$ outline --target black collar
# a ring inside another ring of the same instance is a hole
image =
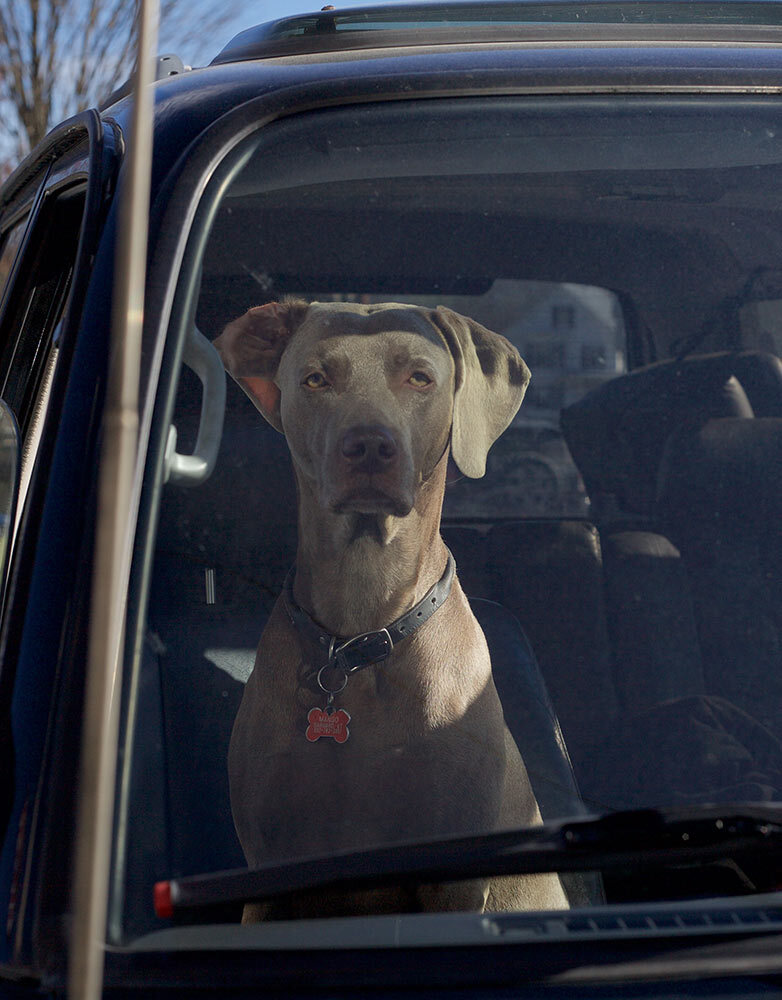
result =
[[[425,623],[446,600],[450,592],[455,570],[455,564],[452,554],[448,550],[448,560],[442,577],[414,607],[385,628],[367,632],[351,637],[341,637],[329,633],[311,618],[308,613],[296,604],[293,597],[293,583],[295,568],[290,569],[285,581],[282,595],[285,610],[292,625],[301,633],[322,648],[328,657],[328,663],[333,664],[347,675],[387,658],[396,644],[413,633]],[[318,665],[307,676],[316,675],[322,668]]]

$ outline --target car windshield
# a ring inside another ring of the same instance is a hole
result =
[[[448,837],[468,837],[570,817],[636,808],[782,800],[782,611],[779,575],[782,421],[782,105],[775,100],[592,96],[421,101],[317,111],[272,124],[246,141],[203,226],[203,249],[183,268],[181,305],[190,345],[161,390],[169,460],[159,457],[153,542],[138,573],[135,659],[129,672],[113,904],[119,941],[164,926],[152,910],[153,884],[162,879]],[[529,908],[746,891],[748,884],[718,865],[692,882],[679,868],[653,880],[628,872],[599,879],[544,875],[449,894],[442,885],[380,897],[312,898],[265,913],[271,917],[432,909]],[[203,407],[194,327],[211,343],[200,350],[228,372],[226,403]],[[194,450],[212,432],[220,452],[208,478],[170,460]]]

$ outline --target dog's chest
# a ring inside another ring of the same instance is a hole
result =
[[[308,740],[312,722],[307,720],[313,708],[321,710],[324,702],[310,692],[296,691],[295,704],[286,724],[276,727],[276,737],[268,742],[255,730],[251,770],[247,784],[253,791],[253,804],[246,802],[248,826],[257,830],[246,839],[269,858],[285,857],[365,847],[374,843],[392,842],[409,836],[415,822],[420,789],[413,790],[422,776],[420,762],[425,756],[424,746],[401,725],[394,710],[372,697],[368,684],[339,701],[334,713],[348,713],[348,738],[342,742],[329,733]],[[269,704],[261,711],[262,715],[274,710]]]
[[[431,730],[430,694],[415,665],[411,666],[402,654],[393,654],[380,665],[375,665],[346,676],[337,672],[319,674],[317,662],[299,659],[284,678],[276,677],[269,657],[260,655],[245,695],[247,722],[256,733],[256,749],[264,755],[297,748],[317,759],[336,750],[338,759],[388,751],[388,747],[401,747],[425,735]]]
[[[351,674],[342,690],[335,691],[332,704],[314,679],[320,664],[315,650],[301,642],[280,616],[271,621],[260,642],[255,669],[249,680],[234,729],[230,758],[232,807],[242,845],[255,860],[357,848],[396,840],[486,829],[494,825],[505,763],[501,713],[488,680],[488,664],[479,672],[460,643],[457,652],[430,628],[404,640],[386,660]],[[342,712],[346,719],[331,726],[324,716],[328,707],[332,718]]]
[[[456,731],[430,732],[417,738],[383,720],[367,706],[362,718],[355,699],[347,703],[356,716],[355,727],[344,744],[325,738],[310,743],[299,727],[290,733],[286,746],[256,748],[251,771],[243,787],[252,789],[252,802],[245,798],[233,806],[242,844],[259,853],[255,860],[301,856],[362,848],[405,840],[493,828],[498,806],[499,784],[495,780],[503,770],[504,761],[496,748],[494,766],[477,768],[474,733],[461,738]],[[457,787],[466,796],[455,803],[452,792]]]

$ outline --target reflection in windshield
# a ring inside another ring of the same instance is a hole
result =
[[[717,802],[776,802],[782,793],[779,548],[782,392],[777,271],[782,149],[774,116],[749,101],[729,101],[706,117],[698,101],[597,100],[465,102],[331,111],[272,126],[219,205],[203,260],[196,319],[230,373],[220,457],[212,477],[199,487],[164,486],[143,637],[123,868],[125,933],[151,929],[151,885],[160,879],[450,836],[473,835],[590,813]],[[704,872],[604,873],[602,880],[549,875],[516,893],[477,879],[455,894],[440,885],[340,900],[309,897],[249,916],[550,907],[746,891],[750,873],[737,880],[717,866]],[[201,417],[199,380],[183,367],[173,416],[182,453],[193,447]],[[404,638],[398,625],[434,598],[434,613]],[[457,575],[448,583],[448,551]]]

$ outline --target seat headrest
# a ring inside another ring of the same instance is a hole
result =
[[[759,351],[736,352],[732,356],[732,369],[745,391],[756,417],[782,417],[782,360],[773,354]]]
[[[741,534],[769,538],[769,523],[782,520],[782,418],[757,418],[753,420],[731,419],[712,420],[696,430],[678,432],[670,437],[661,463],[658,490],[658,512],[665,520],[686,525],[706,521],[718,523],[721,531],[730,532],[732,524]]]
[[[731,354],[719,354],[657,363],[607,382],[561,412],[561,424],[564,436],[592,500],[605,495],[613,495],[621,511],[649,516],[654,510],[658,471],[666,441],[673,432],[681,428],[697,428],[713,418],[754,416],[753,409],[742,386],[732,372]]]

